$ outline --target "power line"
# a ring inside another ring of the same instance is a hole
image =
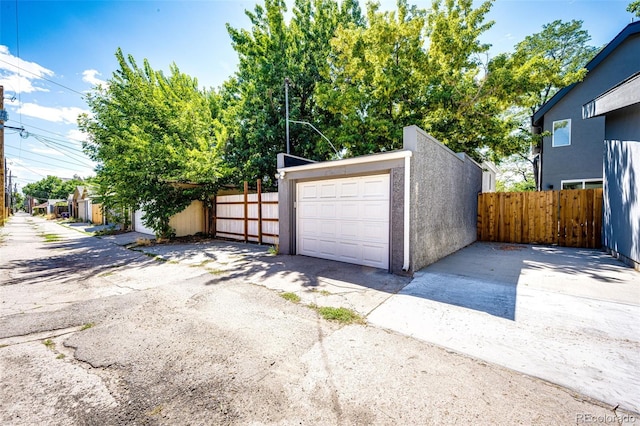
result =
[[[40,141],[42,144],[64,155],[78,157],[77,154],[74,154],[69,152],[65,152],[60,149],[59,149],[52,145],[57,145],[53,142],[49,141],[51,145],[47,143],[45,142],[46,138],[41,137],[37,136],[34,136],[36,140]],[[82,166],[93,168],[93,165],[91,165],[87,163],[85,163],[80,160],[75,160],[75,162],[79,165],[84,165]]]
[[[80,95],[84,98],[85,94],[76,90],[47,78],[31,71],[27,70],[7,61],[1,60],[0,58],[0,61],[20,70],[33,75],[39,78],[40,79],[44,80],[61,87],[65,89]]]
[[[18,130],[22,138],[27,138],[28,136],[32,136],[37,139],[38,138],[42,138],[51,143],[57,144],[57,145],[69,150],[72,151],[78,152],[84,155],[84,151],[80,149],[69,146],[62,145],[66,143],[73,145],[76,144],[70,140],[66,139],[61,139],[53,138],[35,133],[27,131],[22,124],[21,128],[9,126],[4,126],[5,128],[9,128],[14,130]],[[31,127],[50,133],[58,135],[60,134],[49,131],[30,125],[26,126]],[[82,142],[83,141],[75,140],[78,142]],[[69,138],[73,140],[75,139]]]
[[[66,136],[59,133],[38,127],[31,124],[27,124],[26,126],[29,127],[42,131],[64,138],[68,139],[72,141],[80,142],[84,142],[84,141]]]
[[[55,161],[76,166],[81,166],[75,163],[49,156],[39,153],[30,151],[28,155],[34,155],[47,158],[52,161]],[[21,153],[15,154],[10,155],[18,155],[17,160],[26,161],[32,162],[31,161],[47,165],[51,165],[52,164],[41,161],[29,158],[28,159],[21,156]],[[66,170],[73,171],[78,171],[80,170],[67,168]],[[16,147],[10,146],[6,146],[6,148],[17,149]],[[86,168],[82,166],[81,167]]]
[[[20,135],[23,139],[29,136],[33,136],[37,140],[47,147],[61,153],[62,154],[74,158],[78,163],[77,164],[87,167],[93,168],[93,165],[83,162],[87,159],[83,151],[78,149],[72,148],[62,144],[54,139],[33,133],[27,132],[23,127],[20,131]],[[75,151],[84,155],[80,156],[70,151]],[[8,126],[3,126],[5,127],[14,129],[19,129],[19,128]],[[68,151],[66,152],[62,151],[61,149]],[[50,144],[55,145],[55,146],[48,145]],[[56,148],[57,145],[60,149]],[[67,140],[62,142],[68,142]],[[22,149],[20,146],[20,151]]]

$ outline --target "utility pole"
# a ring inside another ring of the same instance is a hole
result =
[[[6,119],[6,113],[4,110],[4,87],[0,84],[0,180],[2,187],[0,198],[0,204],[1,208],[0,213],[0,226],[4,226],[5,218],[7,217],[6,212],[5,203],[6,205],[5,196],[5,167],[4,144],[4,122]]]
[[[12,190],[13,190],[12,178],[13,178],[11,169],[10,171],[9,169],[9,175],[7,191],[8,196],[8,200],[7,217],[8,217],[12,214],[13,200],[13,194]]]
[[[288,95],[289,77],[285,78],[285,101],[286,123],[286,153],[290,155],[290,146],[289,119],[289,108]]]

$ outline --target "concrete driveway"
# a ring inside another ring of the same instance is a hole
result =
[[[367,317],[370,323],[433,343],[479,359],[498,364],[561,385],[620,408],[640,412],[640,382],[637,375],[640,370],[640,274],[598,250],[491,243],[476,243],[418,272],[412,282],[379,306]]]

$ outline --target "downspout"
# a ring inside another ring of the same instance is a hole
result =
[[[403,219],[404,223],[403,254],[403,264],[402,271],[408,271],[410,266],[410,252],[409,254],[410,246],[410,185],[411,181],[410,164],[411,151],[409,151],[407,156],[405,156],[404,185],[404,217]]]

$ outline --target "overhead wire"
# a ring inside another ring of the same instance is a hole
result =
[[[85,166],[72,162],[63,159],[59,159],[48,155],[36,152],[29,152],[30,155],[33,155],[46,158],[52,161],[68,164],[76,166],[80,166],[84,169],[86,168]],[[27,159],[23,157],[16,158],[21,161],[32,161],[44,164],[52,165],[49,163],[45,163],[45,162],[29,158]],[[17,150],[17,148],[12,146],[7,145],[6,148],[11,148],[11,150]],[[77,169],[69,169],[67,170],[77,171]],[[12,155],[21,155],[13,153]]]
[[[80,96],[85,97],[85,93],[81,92],[59,83],[45,77],[41,75],[28,70],[18,66],[10,62],[0,59],[0,61],[8,65],[25,72],[35,76],[50,83],[61,87],[65,89],[80,95]]]

